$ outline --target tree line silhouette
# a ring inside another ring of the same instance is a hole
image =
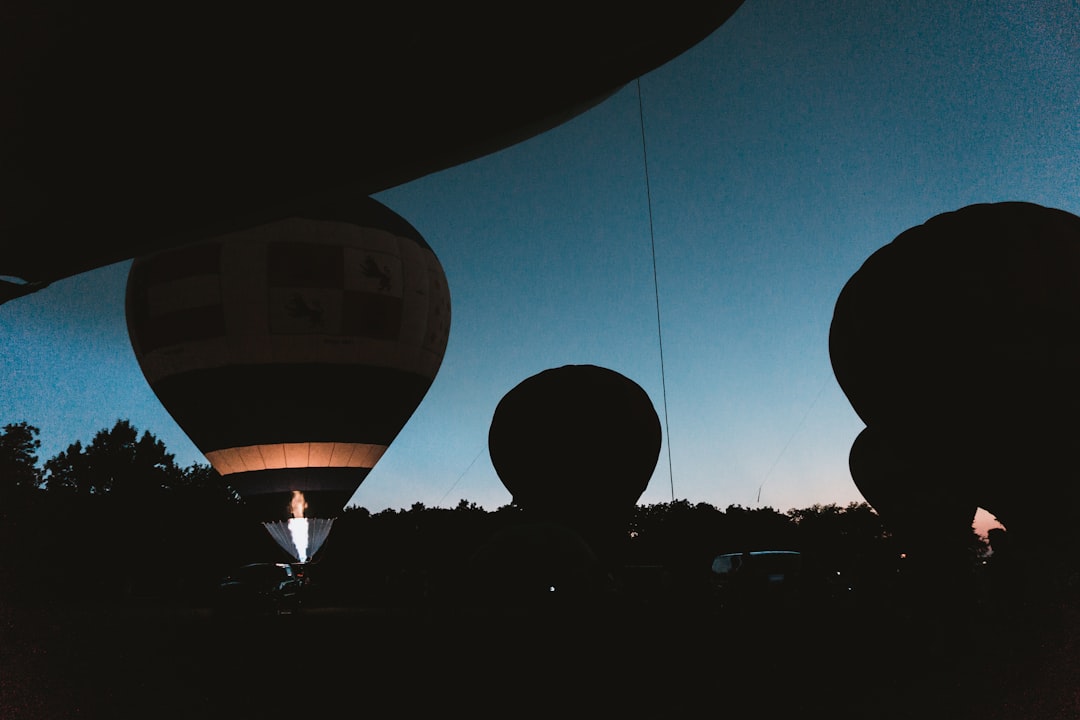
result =
[[[1062,667],[1070,616],[1024,591],[1025,559],[996,540],[991,548],[973,531],[968,545],[969,571],[962,598],[927,584],[901,542],[867,503],[828,504],[788,510],[676,501],[635,507],[616,557],[597,556],[573,532],[543,523],[512,502],[491,512],[463,498],[454,508],[412,507],[378,512],[351,505],[339,515],[324,546],[303,569],[309,580],[301,612],[283,617],[243,618],[211,612],[218,580],[244,563],[291,561],[210,466],[180,467],[159,439],[122,419],[84,445],[77,443],[40,463],[38,429],[24,422],[0,427],[0,612],[6,616],[6,642],[23,653],[4,670],[19,678],[20,697],[49,697],[41,687],[77,688],[55,702],[106,707],[175,707],[176,718],[189,706],[208,718],[250,711],[251,689],[282,672],[290,639],[302,639],[310,673],[328,687],[370,677],[374,687],[408,688],[431,681],[460,696],[479,683],[515,694],[555,681],[619,688],[621,673],[648,673],[667,700],[715,692],[717,679],[751,705],[767,701],[769,709],[846,708],[856,717],[995,717],[999,696],[1022,702],[1023,687],[1008,685],[1031,661],[1041,667]],[[719,593],[712,562],[719,554],[788,549],[800,553],[803,571],[796,596]],[[269,693],[259,699],[268,715],[281,698]],[[1055,675],[1038,686],[1058,693]],[[629,702],[634,694],[624,688],[613,700]],[[559,588],[536,587],[538,578]]]
[[[805,577],[812,580],[819,597],[839,602],[854,592],[864,602],[900,597],[897,584],[905,551],[867,503],[815,505],[783,512],[771,507],[716,506],[684,500],[637,506],[616,558],[588,558],[590,553],[539,527],[513,502],[491,512],[463,498],[454,508],[430,508],[419,502],[408,508],[372,513],[362,507],[348,506],[337,519],[325,545],[308,566],[312,598],[339,603],[410,606],[467,598],[471,590],[511,582],[541,562],[591,563],[609,590],[640,603],[692,605],[712,601],[712,559],[719,554],[766,550],[793,550],[802,553]],[[15,599],[85,602],[207,602],[217,581],[237,565],[253,561],[292,561],[245,511],[241,500],[209,465],[178,466],[164,444],[149,431],[139,432],[128,420],[118,420],[113,427],[100,430],[85,447],[78,441],[40,463],[38,429],[26,422],[7,424],[0,432],[0,531],[3,535],[3,585]],[[985,563],[988,544],[973,531],[968,549],[973,575]]]

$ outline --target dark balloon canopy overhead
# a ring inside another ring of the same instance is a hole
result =
[[[1022,201],[972,205],[941,215],[908,230],[870,256],[845,285],[836,303],[829,339],[831,361],[840,386],[867,427],[852,449],[852,473],[868,500],[886,516],[914,512],[913,507],[958,503],[973,515],[975,507],[985,507],[1009,528],[1033,538],[1060,531],[1079,494],[1075,474],[1075,439],[1080,431],[1080,218],[1064,211]]]
[[[294,516],[331,517],[338,514],[411,416],[436,376],[447,342],[450,323],[450,298],[443,270],[434,253],[414,227],[380,203],[363,197],[338,204],[314,207],[283,220],[137,259],[131,266],[127,290],[127,318],[132,347],[149,384],[167,410],[215,468],[265,522]]]
[[[523,8],[528,21],[505,22],[488,4],[322,2],[316,4],[188,2],[178,6],[140,2],[74,3],[58,0],[8,0],[4,21],[19,34],[6,48],[0,119],[0,276],[21,277],[28,285],[0,282],[0,302],[63,277],[194,240],[286,218],[314,196],[345,189],[366,196],[498,150],[552,128],[604,100],[632,80],[678,56],[720,27],[743,1],[662,4],[643,11],[566,12],[550,6]]]
[[[489,450],[493,466],[518,505],[545,518],[560,520],[571,514],[575,517],[568,524],[626,518],[647,486],[656,465],[663,439],[659,419],[647,393],[636,383],[613,370],[593,365],[568,365],[539,372],[516,385],[498,402],[489,430]]]

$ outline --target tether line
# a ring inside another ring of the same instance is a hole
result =
[[[469,471],[487,448],[486,444],[481,448],[476,455],[468,465],[461,473],[449,488],[440,500],[437,506],[441,506],[442,503],[453,490],[461,480]]]
[[[648,167],[646,139],[640,76],[636,81],[639,110],[639,122],[641,131],[642,149],[647,200],[655,302],[662,388],[662,396],[664,419],[664,431],[667,442],[667,455],[669,470],[669,480],[672,503],[675,499],[672,464],[671,439],[668,418],[668,411],[662,329],[656,258],[656,251],[651,196],[651,190]]]
[[[800,431],[805,423],[810,413],[816,405],[829,381],[830,377],[826,377],[810,405],[806,410],[798,424],[777,456],[763,478],[758,488],[757,493],[756,504],[760,504],[762,490],[765,484],[796,436]]]

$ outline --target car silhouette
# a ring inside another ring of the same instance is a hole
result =
[[[217,609],[227,612],[250,614],[285,614],[292,613],[299,609],[303,582],[291,565],[286,563],[249,563],[238,568],[222,579],[217,588]]]

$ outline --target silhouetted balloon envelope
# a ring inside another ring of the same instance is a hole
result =
[[[525,22],[503,22],[487,3],[323,1],[314,5],[188,1],[178,9],[148,2],[73,3],[68,0],[5,0],[4,19],[20,38],[4,45],[4,81],[0,86],[0,238],[0,275],[45,282],[187,242],[285,218],[308,196],[347,189],[367,196],[496,151],[550,129],[600,103],[635,78],[671,60],[708,36],[735,12],[743,0],[656,4],[647,12],[566,12],[566,8],[533,5]],[[0,303],[27,288],[0,281]]]
[[[1056,507],[1073,506],[1078,492],[1074,479],[1075,439],[1080,431],[1080,218],[1067,212],[1023,201],[972,205],[940,215],[906,231],[871,255],[843,288],[836,303],[829,339],[830,355],[837,380],[858,415],[910,465],[934,476],[937,489],[970,493],[964,499],[1038,533]],[[870,497],[884,493],[886,484],[902,482],[879,464],[886,476],[857,479]],[[853,447],[853,476],[857,472],[860,443]]]
[[[898,441],[918,432],[922,437],[947,436],[965,452],[967,464],[982,464],[984,473],[1017,473],[1030,466],[1033,454],[1041,455],[1075,435],[1080,398],[1080,218],[1066,212],[1027,203],[1013,202],[967,206],[910,229],[871,255],[843,288],[836,305],[829,339],[831,360],[838,381],[860,418]]]
[[[894,531],[898,530],[907,534],[920,533],[929,536],[951,533],[957,528],[969,528],[977,508],[965,477],[951,477],[942,482],[942,469],[920,455],[917,448],[899,452],[881,433],[871,428],[864,428],[856,438],[849,454],[849,468],[854,482],[865,499]]]
[[[836,378],[854,408],[867,425],[897,428],[937,428],[959,436],[1015,438],[1015,433],[1037,425],[1039,435],[1062,421],[1075,426],[1080,398],[1080,218],[1066,212],[1029,203],[1005,202],[973,205],[941,215],[908,230],[870,256],[842,289],[836,304],[829,337],[830,355]]]
[[[363,197],[345,202],[324,204],[287,219],[134,260],[127,283],[127,318],[132,347],[149,384],[167,410],[214,467],[265,521],[288,517],[293,490],[303,491],[309,517],[337,515],[411,416],[436,376],[447,342],[450,323],[450,296],[442,267],[428,244],[408,222],[375,200]]]
[[[489,451],[495,471],[521,508],[555,519],[570,511],[577,515],[607,519],[628,514],[647,486],[659,456],[662,438],[659,419],[648,395],[638,384],[613,370],[592,365],[568,365],[543,371],[514,386],[498,403],[489,430]]]
[[[904,486],[906,481],[910,480],[910,476],[902,469],[894,453],[879,441],[875,442],[874,434],[868,428],[864,428],[856,437],[850,450],[848,459],[850,472],[855,485],[868,503],[880,514],[888,520],[894,517],[903,518],[911,513],[912,493],[906,491]]]

